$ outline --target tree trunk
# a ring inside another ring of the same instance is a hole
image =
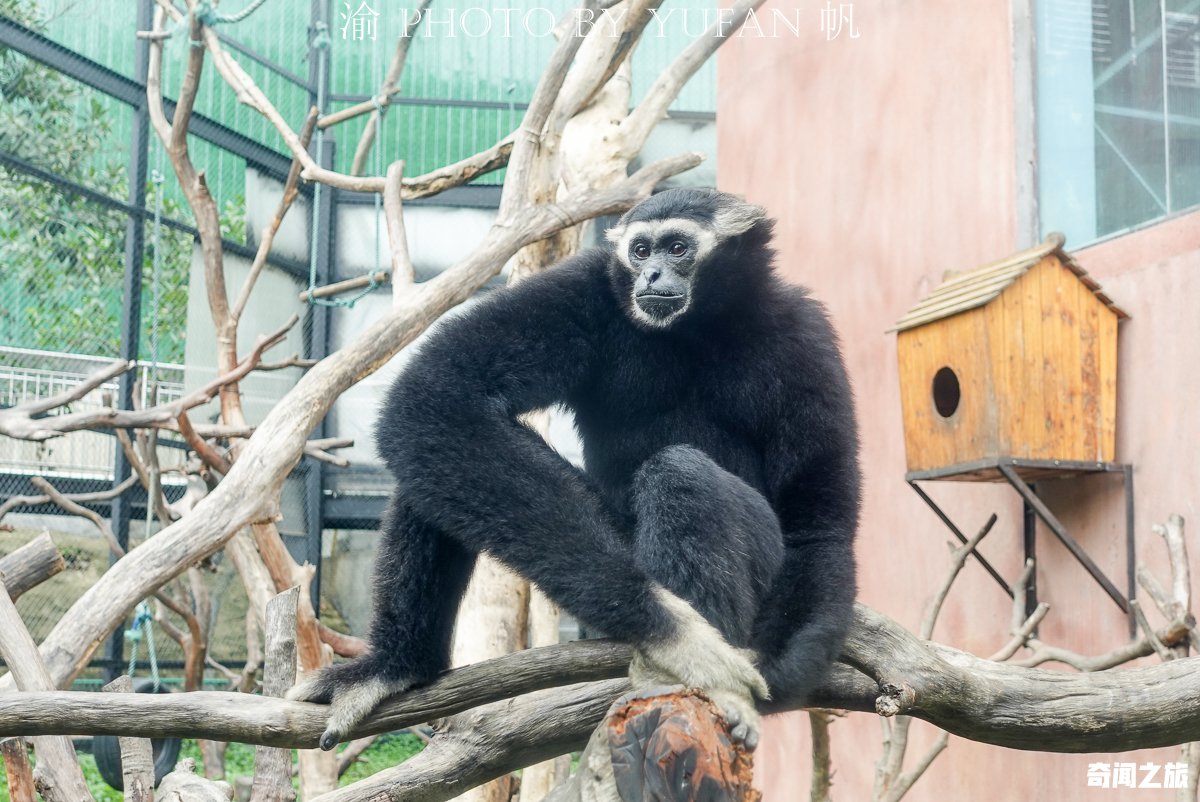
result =
[[[529,583],[488,555],[481,555],[463,601],[456,624],[453,649],[453,663],[457,666],[480,662],[526,648]],[[509,802],[511,786],[501,779],[470,790],[458,798],[459,802]]]

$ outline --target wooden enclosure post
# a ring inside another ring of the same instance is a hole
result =
[[[153,748],[149,739],[132,737],[118,737],[121,760],[124,795],[125,802],[153,802],[155,772]],[[105,685],[102,690],[109,693],[133,693],[132,679],[127,675],[122,675]]]
[[[263,695],[281,698],[294,683],[296,675],[296,618],[300,587],[294,586],[271,599],[266,608],[265,657]],[[296,798],[291,779],[292,749],[258,746],[256,750],[254,777],[251,792],[251,802],[291,802]]]

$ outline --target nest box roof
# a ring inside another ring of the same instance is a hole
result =
[[[1051,233],[1043,243],[999,261],[964,272],[948,273],[944,281],[930,294],[913,306],[895,325],[891,331],[902,331],[920,326],[985,305],[995,299],[1023,275],[1047,256],[1054,255],[1102,302],[1121,319],[1129,317],[1101,291],[1101,286],[1086,273],[1063,248],[1065,237],[1060,233]]]

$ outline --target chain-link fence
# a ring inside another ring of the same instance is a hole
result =
[[[70,402],[69,411],[149,405],[179,398],[216,378],[216,345],[192,214],[161,146],[147,127],[145,44],[134,33],[149,26],[153,0],[0,0],[0,407],[14,406],[66,392],[118,359],[134,360],[137,368]],[[462,19],[460,9],[435,10],[412,43],[402,88],[381,116],[367,163],[368,173],[404,157],[408,176],[458,161],[489,146],[516,127],[554,41],[539,14],[566,12],[573,0],[509,2],[509,33],[475,37],[479,21]],[[252,23],[217,26],[223,44],[297,130],[314,103],[328,114],[368,100],[378,91],[409,12],[391,4],[272,1],[254,7]],[[294,312],[302,319],[272,355],[317,358],[357,328],[359,311],[300,302],[303,289],[385,267],[381,214],[376,203],[374,232],[359,213],[353,237],[374,239],[340,260],[333,241],[341,210],[377,202],[357,193],[325,191],[317,199],[305,184],[247,306],[239,331],[243,354],[256,335],[276,329]],[[212,68],[203,71],[187,144],[220,209],[227,286],[234,294],[248,272],[262,227],[272,218],[292,158],[274,127],[237,99]],[[356,462],[352,469],[330,477],[316,461],[304,460],[284,485],[280,529],[296,559],[320,564],[323,537],[342,570],[330,569],[330,590],[352,596],[368,563],[362,533],[373,528],[388,487],[378,468]],[[130,473],[115,433],[101,428],[39,442],[0,439],[0,500],[36,493],[30,479],[43,476],[66,494],[109,490]],[[108,547],[91,524],[46,504],[19,507],[0,533],[0,555],[44,528],[53,531],[69,568],[20,600],[20,610],[39,640],[109,565]],[[231,568],[217,555],[198,576],[213,599],[213,657],[235,665],[245,657],[245,596]],[[146,494],[137,482],[117,499],[88,504],[109,520],[118,539],[135,544],[158,529],[146,516]],[[300,368],[253,373],[239,384],[247,419],[257,422],[300,377]],[[633,94],[640,95],[695,31],[665,36],[665,19],[636,57]],[[313,150],[327,165],[347,171],[370,112],[323,133]],[[168,502],[185,495],[187,451],[179,435],[163,430],[155,452]],[[446,205],[477,209],[496,204],[501,170],[447,195]],[[182,25],[164,42],[163,87],[168,98],[176,93],[189,44]],[[711,64],[685,89],[674,109],[708,112],[714,105],[715,79]],[[182,658],[177,645],[160,634],[155,645],[164,666]],[[215,423],[219,412],[212,402],[188,413],[195,424]],[[129,658],[128,644],[105,653],[110,669]],[[323,599],[322,614],[337,613]]]

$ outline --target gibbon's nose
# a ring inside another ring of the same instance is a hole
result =
[[[660,278],[662,274],[661,270],[655,269],[646,272],[646,276],[648,285],[651,285]]]

